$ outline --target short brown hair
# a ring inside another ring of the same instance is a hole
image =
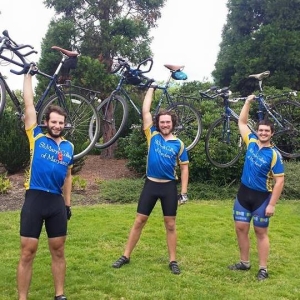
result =
[[[269,119],[266,119],[259,121],[257,128],[258,129],[260,125],[262,125],[269,126],[271,130],[271,133],[274,133],[275,129],[274,123],[270,120]]]
[[[67,115],[65,111],[62,107],[55,105],[50,105],[47,109],[45,113],[45,120],[48,122],[50,118],[50,114],[53,112],[54,112],[65,117],[65,121],[66,121]]]

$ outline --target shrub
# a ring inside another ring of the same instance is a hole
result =
[[[9,189],[11,189],[12,186],[10,181],[7,177],[7,174],[1,174],[0,177],[0,194],[5,194],[7,193]]]
[[[87,186],[87,180],[86,180],[78,175],[76,175],[72,177],[72,188],[76,190],[85,191]]]
[[[28,140],[26,135],[24,129],[21,128],[19,121],[15,116],[14,113],[8,110],[5,110],[3,115],[0,119],[0,129],[1,127],[0,136],[0,161],[8,172],[9,173],[15,173],[24,169],[28,165],[30,157]]]
[[[281,198],[288,200],[291,200],[300,199],[299,179],[300,177],[300,162],[292,161],[287,161],[289,162],[285,162],[285,180],[284,189]]]

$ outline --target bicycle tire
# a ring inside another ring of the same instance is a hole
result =
[[[104,100],[97,108],[98,115],[100,118],[100,132],[98,140],[95,144],[95,148],[102,149],[107,148],[117,141],[121,134],[126,124],[128,117],[128,104],[124,98],[119,95],[112,93],[109,97]],[[89,133],[90,139],[93,139],[94,135],[93,125],[89,127]],[[108,103],[110,106],[110,110],[106,110]],[[107,115],[111,112],[111,116]],[[92,119],[91,122],[92,125]]]
[[[6,102],[6,91],[4,83],[2,79],[0,79],[0,116],[1,116],[4,110]]]
[[[38,124],[44,124],[44,115],[47,108],[51,105],[58,105],[64,108],[67,113],[67,119],[66,121],[67,125],[65,131],[64,138],[68,140],[73,143],[74,147],[74,155],[73,159],[77,160],[81,158],[86,155],[93,149],[98,137],[100,130],[100,120],[96,109],[92,103],[87,99],[77,94],[70,94],[66,93],[64,96],[64,101],[60,100],[58,96],[56,95],[51,96],[47,101],[43,103],[38,113]],[[92,139],[89,138],[89,129],[91,125],[90,122],[93,118],[93,124],[95,133]]]
[[[178,137],[184,144],[188,152],[196,146],[200,139],[202,132],[202,123],[201,116],[198,110],[190,104],[182,102],[178,102],[173,104],[167,108],[168,111],[172,111],[176,113],[178,123],[174,131],[174,135]]]
[[[205,140],[205,151],[207,158],[211,164],[219,168],[226,168],[231,166],[235,164],[239,159],[243,153],[245,148],[245,144],[243,141],[239,131],[238,124],[238,120],[234,118],[230,117],[223,116],[215,121],[208,130]]]
[[[274,111],[278,113],[277,117],[283,126],[283,128],[279,127],[269,114],[264,117],[271,119],[275,126],[275,132],[272,138],[272,142],[276,147],[283,157],[288,158],[295,158],[300,157],[300,104],[297,102],[289,100],[285,100],[287,101],[277,102],[270,108]]]

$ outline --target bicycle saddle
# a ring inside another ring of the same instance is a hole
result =
[[[80,54],[76,51],[73,51],[67,50],[57,46],[52,46],[51,49],[54,49],[59,51],[65,54],[69,57],[74,57],[79,55]]]
[[[179,66],[167,64],[163,65],[170,70],[175,71],[180,70],[184,68],[184,66]]]
[[[266,78],[270,75],[270,71],[266,71],[258,74],[249,75],[249,78],[254,78],[260,81],[265,78]]]

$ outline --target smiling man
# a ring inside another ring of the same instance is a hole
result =
[[[181,174],[181,181],[180,204],[187,200],[188,172],[188,157],[186,149],[182,141],[172,134],[176,124],[176,117],[171,111],[161,111],[155,118],[155,124],[153,124],[153,119],[150,111],[153,95],[154,88],[150,87],[147,92],[144,99],[142,112],[143,114],[143,128],[147,139],[148,149],[146,180],[138,204],[136,217],[128,238],[124,253],[112,266],[115,268],[119,268],[130,262],[130,256],[140,237],[142,231],[158,199],[160,200],[163,213],[166,232],[169,260],[169,268],[173,274],[180,274],[180,270],[176,258],[176,246],[177,242],[176,227],[176,216],[178,203],[176,167],[179,163]]]
[[[249,95],[246,100],[239,117],[239,130],[247,146],[247,149],[240,187],[233,208],[233,215],[235,223],[235,227],[240,253],[240,262],[229,266],[229,270],[239,270],[246,271],[250,269],[250,247],[249,232],[251,219],[253,219],[254,229],[257,241],[257,246],[259,262],[259,268],[257,278],[260,281],[268,278],[267,262],[269,253],[269,240],[268,233],[269,219],[275,214],[275,206],[281,194],[284,184],[284,168],[281,154],[271,145],[271,139],[274,133],[274,125],[268,120],[264,120],[259,123],[257,133],[253,134],[250,130],[247,125],[248,118],[251,102],[255,100],[255,95]]]
[[[57,106],[50,106],[45,117],[45,124],[47,128],[47,134],[44,134],[41,129],[37,124],[37,118],[33,100],[32,76],[27,73],[24,77],[25,128],[29,142],[30,150],[30,168],[25,186],[26,190],[25,199],[21,212],[20,223],[20,236],[21,251],[17,274],[18,290],[19,300],[27,300],[32,274],[32,269],[33,263],[38,247],[39,239],[43,225],[45,224],[48,240],[48,245],[52,260],[51,266],[55,289],[54,300],[68,300],[64,295],[64,285],[66,269],[66,263],[64,253],[64,248],[67,232],[67,221],[71,216],[71,212],[70,207],[72,183],[71,170],[73,162],[74,145],[62,137],[63,132],[66,121],[66,114],[62,108]]]

